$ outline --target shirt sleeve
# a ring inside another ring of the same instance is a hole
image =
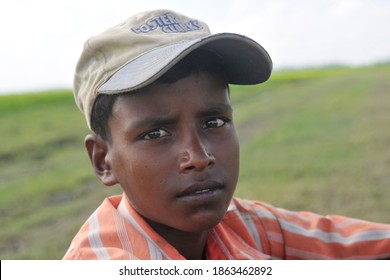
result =
[[[273,207],[264,203],[256,202],[257,207],[264,210],[257,210],[256,212],[266,232],[268,228],[272,229],[273,235],[278,235],[277,242],[270,246],[283,246],[283,256],[278,255],[276,258],[293,259],[390,259],[390,225],[376,223],[334,215],[323,216],[308,212],[295,212]],[[273,251],[271,247],[271,251],[281,252],[281,248]]]

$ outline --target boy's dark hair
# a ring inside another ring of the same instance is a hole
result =
[[[228,79],[222,59],[215,53],[202,49],[196,49],[185,57],[153,83],[166,84],[172,84],[194,73],[204,72],[225,80],[228,88]],[[111,141],[108,125],[109,118],[112,114],[112,108],[118,96],[130,94],[128,93],[122,93],[120,94],[101,94],[97,97],[92,110],[91,119],[91,127],[94,133],[107,141]],[[134,91],[135,94],[138,91]]]

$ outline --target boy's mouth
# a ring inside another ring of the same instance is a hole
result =
[[[184,190],[183,192],[179,193],[176,197],[180,199],[180,198],[193,197],[203,196],[215,192],[224,188],[224,186],[220,183],[213,181],[209,181],[202,183],[198,183],[191,185]]]

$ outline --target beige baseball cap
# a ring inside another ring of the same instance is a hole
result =
[[[134,15],[121,24],[117,25],[86,41],[83,51],[77,65],[74,80],[74,92],[76,103],[85,115],[89,129],[91,126],[91,113],[96,97],[100,94],[113,94],[130,92],[148,85],[154,82],[191,51],[200,48],[206,49],[218,54],[225,62],[229,84],[245,85],[262,83],[269,78],[272,70],[272,62],[267,52],[256,42],[249,38],[239,34],[225,33],[211,34],[209,28],[205,23],[170,10],[155,10]]]

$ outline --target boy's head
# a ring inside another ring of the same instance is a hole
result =
[[[212,227],[221,220],[232,198],[238,178],[239,160],[238,142],[232,119],[232,109],[230,104],[228,83],[253,84],[267,80],[271,71],[271,61],[264,49],[248,38],[233,34],[209,35],[206,24],[166,10],[141,14],[87,42],[77,68],[75,82],[75,94],[77,103],[86,116],[88,125],[96,133],[86,137],[86,147],[96,174],[106,186],[120,184],[130,203],[158,232],[168,228],[188,232],[200,232]]]
[[[104,94],[128,93],[146,86],[154,82],[188,54],[197,49],[204,49],[216,54],[223,60],[229,84],[256,84],[266,81],[270,76],[272,69],[272,62],[266,51],[256,42],[242,35],[227,33],[211,34],[207,25],[203,22],[169,10],[156,10],[138,14],[131,17],[124,22],[107,30],[102,33],[87,40],[76,68],[74,83],[74,92],[76,102],[81,111],[85,114],[87,124],[91,129],[91,113],[97,96]]]

